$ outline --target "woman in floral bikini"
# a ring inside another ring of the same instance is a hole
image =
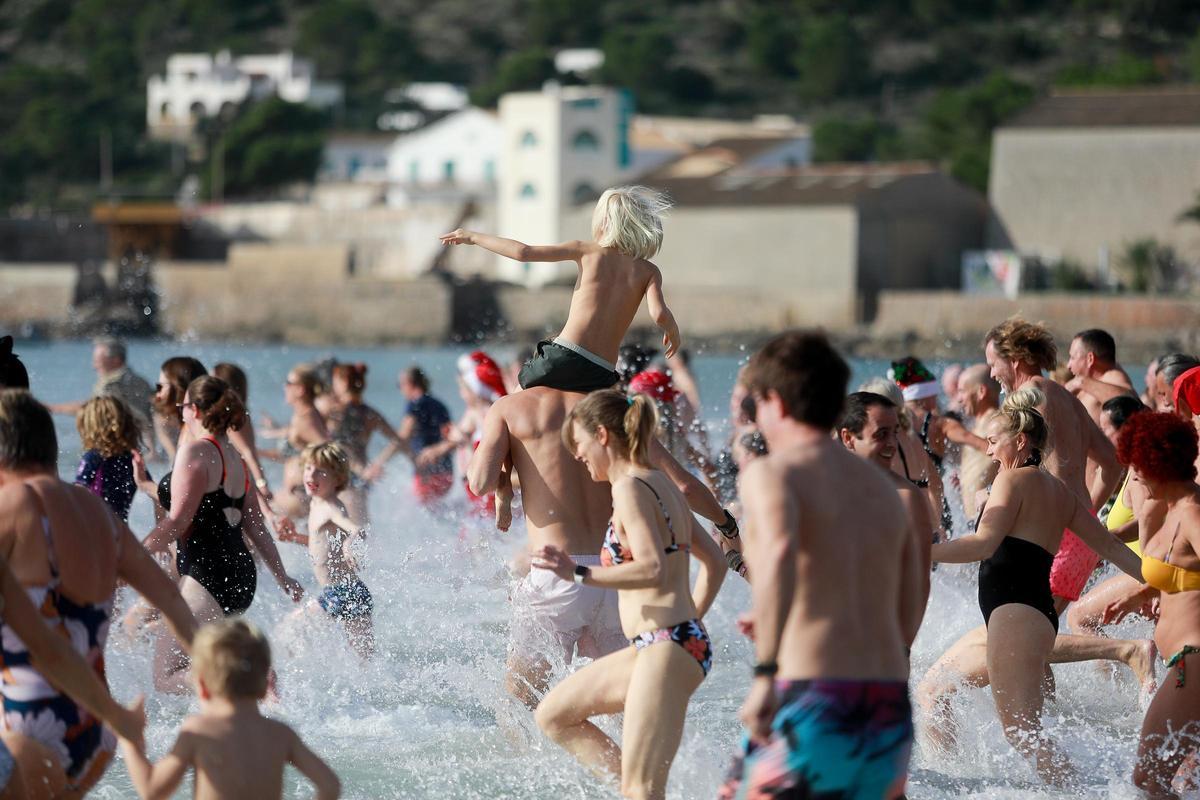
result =
[[[670,766],[681,740],[688,701],[712,667],[712,645],[701,619],[715,599],[727,569],[720,549],[695,520],[682,493],[666,475],[648,466],[647,452],[658,423],[653,399],[643,393],[629,397],[616,390],[601,390],[588,395],[573,408],[564,424],[563,439],[568,451],[586,465],[593,480],[612,483],[613,514],[601,554],[601,568],[579,566],[564,552],[550,545],[534,553],[534,565],[581,584],[618,590],[621,623],[631,646],[596,660],[551,689],[535,711],[540,729],[594,771],[619,776],[624,796],[652,800],[664,796]],[[594,715],[625,712],[621,748],[588,719]],[[697,557],[701,566],[694,590],[689,588],[689,552]]]

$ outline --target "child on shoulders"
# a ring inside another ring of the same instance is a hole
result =
[[[664,196],[643,187],[627,186],[606,190],[599,198],[592,217],[592,241],[572,241],[556,245],[532,246],[511,239],[460,229],[439,237],[443,245],[473,244],[520,262],[577,261],[579,272],[565,326],[558,337],[538,343],[534,356],[522,367],[519,377],[521,388],[539,386],[584,393],[612,387],[619,381],[615,368],[619,347],[645,296],[652,319],[663,330],[663,343],[670,357],[680,345],[679,329],[663,295],[661,271],[648,260],[660,250],[663,236],[662,215],[671,206]]]

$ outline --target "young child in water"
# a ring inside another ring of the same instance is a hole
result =
[[[242,619],[227,619],[203,626],[194,637],[192,671],[199,695],[200,713],[187,718],[171,751],[154,765],[136,744],[122,738],[121,747],[131,779],[141,799],[171,797],[190,767],[195,770],[195,800],[259,800],[282,797],[284,764],[291,764],[314,784],[318,800],[334,800],[340,796],[339,778],[321,758],[308,749],[297,734],[285,724],[261,716],[258,705],[267,693],[271,658],[269,643],[260,631]]]
[[[74,483],[85,487],[104,500],[121,519],[128,521],[130,507],[137,490],[134,460],[134,453],[140,447],[141,433],[139,423],[124,402],[114,396],[96,396],[85,402],[76,416],[76,425],[84,451],[77,469]]]
[[[355,539],[365,539],[365,529],[350,519],[338,495],[350,481],[350,462],[348,452],[338,443],[309,445],[301,455],[304,487],[310,499],[307,535],[292,533],[281,535],[281,540],[307,545],[317,579],[323,590],[316,600],[322,610],[343,624],[354,648],[364,658],[369,658],[374,650],[372,615],[373,603],[371,593],[357,574],[357,565],[350,546]]]
[[[443,245],[473,244],[520,262],[544,262],[577,261],[579,272],[565,326],[558,337],[538,343],[534,356],[522,368],[518,377],[522,388],[541,386],[582,393],[608,388],[619,382],[615,368],[620,344],[645,296],[652,319],[663,330],[663,343],[669,358],[681,344],[677,323],[665,302],[660,270],[648,260],[660,250],[663,236],[662,214],[671,205],[662,195],[640,186],[625,186],[607,190],[599,198],[592,217],[592,241],[571,241],[556,245],[532,246],[511,239],[460,229],[439,237]]]

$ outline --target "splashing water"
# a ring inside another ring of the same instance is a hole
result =
[[[435,516],[420,508],[409,491],[411,469],[398,458],[369,499],[373,525],[363,578],[374,596],[378,655],[368,663],[357,658],[338,626],[320,614],[298,614],[267,573],[260,572],[258,593],[247,617],[270,634],[282,700],[265,711],[286,721],[340,774],[346,798],[522,798],[616,798],[615,788],[600,783],[536,730],[531,714],[509,697],[503,687],[510,581],[502,564],[522,544],[519,525],[508,536],[462,524],[465,503],[456,487],[449,515]],[[913,756],[909,798],[1135,798],[1129,779],[1143,713],[1136,684],[1125,667],[1086,663],[1056,666],[1057,697],[1046,704],[1045,723],[1080,772],[1082,785],[1065,790],[1046,788],[1003,737],[988,689],[962,689],[950,705],[961,729],[957,752],[946,755],[920,743]],[[731,574],[706,622],[714,640],[714,669],[693,698],[667,793],[672,800],[713,798],[741,734],[736,713],[749,684],[752,647],[736,633],[734,618],[750,605],[747,584]],[[310,348],[134,343],[130,365],[152,381],[163,358],[187,351],[210,365],[222,359],[238,362],[251,377],[251,407],[287,419],[279,388],[290,366],[326,355]],[[113,693],[123,702],[147,694],[149,755],[158,759],[171,747],[183,717],[195,710],[195,700],[153,694],[148,642],[129,638],[114,626],[106,661]],[[913,654],[912,686],[959,636],[982,623],[975,597],[974,566],[938,568],[927,615]],[[338,355],[370,364],[368,401],[397,423],[403,407],[391,377],[410,363],[420,362],[434,381],[434,391],[456,414],[462,409],[453,389],[455,350],[344,350]],[[87,343],[25,344],[16,349],[30,369],[34,391],[47,403],[87,396],[92,378]],[[723,419],[738,358],[702,356],[694,362],[710,423]],[[119,757],[91,796],[111,799],[133,797],[132,787]],[[73,474],[80,448],[71,419],[57,418],[63,477]],[[279,545],[287,568],[313,594],[316,585],[302,547]],[[130,523],[142,535],[153,524],[149,501],[139,496]],[[1146,637],[1151,625],[1131,620],[1114,629],[1114,636]],[[855,361],[852,385],[883,370],[880,362]],[[309,786],[289,769],[286,797],[311,797]],[[279,465],[267,464],[273,486],[279,486]],[[608,733],[619,734],[618,719],[601,722]],[[176,796],[191,797],[188,784]]]

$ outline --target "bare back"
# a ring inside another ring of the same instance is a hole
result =
[[[564,338],[613,363],[617,361],[619,347],[637,312],[652,280],[659,277],[658,267],[646,260],[632,258],[613,249],[596,247],[581,257],[579,273],[572,296],[568,318],[562,332]]]
[[[263,717],[242,714],[235,717],[196,716],[187,719],[174,752],[189,755],[195,770],[195,800],[258,800],[282,797],[284,765],[290,761],[295,735],[286,725]]]
[[[606,525],[612,510],[610,484],[592,481],[586,468],[567,451],[561,440],[561,428],[568,412],[584,395],[537,386],[500,399],[495,407],[499,409],[509,429],[512,462],[520,481],[530,547],[535,550],[549,543],[572,554],[595,554],[601,550]]]
[[[1046,470],[1058,478],[1086,504],[1090,504],[1086,480],[1087,457],[1092,434],[1090,428],[1096,427],[1083,404],[1070,392],[1055,382],[1038,376],[1029,382],[1044,393],[1047,399],[1042,411],[1049,431],[1049,450],[1044,459]]]
[[[116,586],[118,559],[118,543],[121,523],[113,514],[105,502],[85,488],[68,484],[51,475],[44,475],[0,489],[0,553],[8,562],[14,574],[23,586],[45,586],[52,579],[42,517],[48,522],[61,584],[60,592],[76,604],[101,603],[111,599]]]
[[[875,466],[830,441],[767,455],[751,464],[742,483],[744,496],[764,470],[794,504],[795,529],[787,532],[795,538],[795,587],[779,650],[780,676],[791,679],[819,678],[907,680],[908,670],[901,619],[903,573],[910,534],[908,517],[891,479]],[[751,524],[758,524],[758,517],[751,511]]]
[[[1064,529],[1070,528],[1078,505],[1071,496],[1072,491],[1063,481],[1048,470],[1024,467],[1001,471],[994,483],[992,497],[985,506],[979,527],[991,524],[993,517],[1003,521],[997,523],[1003,530],[1004,535],[1029,541],[1053,554],[1058,552]],[[1087,509],[1087,499],[1079,498]],[[1008,508],[996,507],[1003,502]]]

